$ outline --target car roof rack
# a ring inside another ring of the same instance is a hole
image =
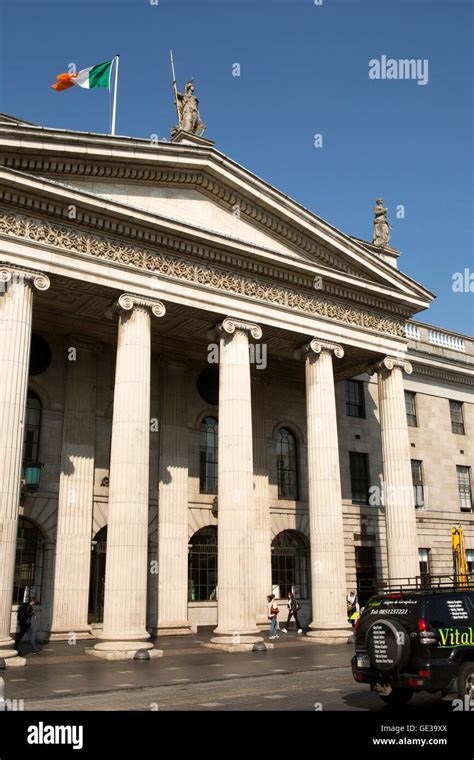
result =
[[[418,593],[422,594],[431,593],[453,591],[474,591],[474,581],[470,576],[458,577],[454,575],[439,575],[423,574],[418,576],[406,578],[397,578],[386,581],[382,581],[375,579],[361,579],[359,585],[361,591],[371,591],[375,594],[383,595],[388,594],[409,594]]]

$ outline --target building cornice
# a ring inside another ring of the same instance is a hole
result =
[[[353,305],[299,288],[285,286],[270,279],[241,272],[214,264],[217,256],[215,251],[208,251],[210,263],[201,261],[197,256],[192,257],[188,254],[197,254],[196,247],[184,241],[171,241],[174,248],[180,250],[180,255],[176,256],[150,246],[128,244],[111,236],[93,234],[80,229],[18,214],[13,214],[0,210],[0,236],[10,237],[48,248],[56,249],[135,268],[159,277],[183,280],[196,285],[224,291],[287,309],[325,318],[340,323],[400,338],[404,337],[404,319]],[[204,249],[199,252],[204,259]],[[160,242],[163,248],[163,237]]]

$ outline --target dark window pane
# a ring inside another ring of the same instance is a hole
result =
[[[218,424],[216,419],[212,417],[205,417],[201,424],[200,463],[200,493],[217,493],[218,461]]]
[[[347,380],[345,385],[346,391],[346,415],[362,418],[366,416],[365,410],[364,387],[364,382],[352,380]]]
[[[405,391],[405,401],[407,420],[407,424],[410,426],[417,426],[416,405],[415,396],[417,395],[413,392]]]
[[[464,435],[465,434],[463,416],[463,407],[462,402],[450,400],[449,402],[452,433]]]
[[[471,488],[470,467],[466,466],[457,466],[457,472],[458,488],[460,503],[460,507],[462,511],[472,511],[472,495]]]
[[[296,445],[296,440],[292,433],[286,428],[280,428],[277,435],[277,468],[278,490],[278,498],[283,499],[289,499],[298,500],[298,494],[297,450]]]
[[[369,493],[369,474],[368,455],[365,453],[349,452],[352,501],[363,503],[368,503]]]
[[[414,502],[416,507],[420,508],[424,506],[424,489],[423,485],[422,460],[411,460],[412,480],[413,484],[414,496]]]

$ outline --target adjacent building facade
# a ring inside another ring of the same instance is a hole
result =
[[[9,117],[0,118],[0,652],[13,664],[12,640],[17,606],[30,591],[41,600],[40,634],[56,639],[72,636],[90,638],[93,655],[131,657],[138,648],[150,647],[149,634],[187,634],[201,625],[215,626],[210,643],[222,648],[252,647],[266,624],[266,595],[273,591],[280,600],[293,590],[300,599],[308,636],[321,643],[347,640],[346,593],[356,587],[363,602],[371,582],[452,573],[451,527],[463,525],[470,564],[474,563],[474,520],[472,509],[474,339],[418,322],[414,316],[429,306],[433,294],[398,270],[398,251],[363,242],[332,227],[216,150],[210,141],[178,131],[170,143],[41,128]]]

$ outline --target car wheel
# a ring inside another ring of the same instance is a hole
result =
[[[464,699],[467,695],[474,704],[474,662],[465,662],[460,668],[457,681],[457,689],[459,698]]]
[[[412,697],[414,693],[414,689],[404,688],[393,688],[387,693],[379,693],[378,695],[383,702],[389,705],[394,706],[399,706],[404,705],[408,703]]]

